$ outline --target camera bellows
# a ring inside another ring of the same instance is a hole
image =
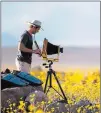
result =
[[[48,42],[48,41],[45,37],[43,47],[43,53],[49,55],[57,54],[61,52],[62,54],[63,52],[63,48],[60,48],[60,46],[54,45],[52,43]]]

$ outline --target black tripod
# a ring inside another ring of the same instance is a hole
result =
[[[61,86],[59,82],[55,72],[52,68],[53,61],[49,60],[48,62],[49,62],[48,66],[46,66],[44,65],[48,65],[46,64],[47,63],[43,64],[46,68],[50,68],[49,69],[47,73],[47,76],[45,85],[44,92],[45,93],[47,94],[51,87],[52,88],[67,102],[67,99]],[[52,85],[52,74],[53,74],[58,85],[62,93],[62,96]],[[49,82],[48,90],[45,89],[47,89],[48,79],[50,79]]]

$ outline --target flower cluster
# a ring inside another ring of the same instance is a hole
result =
[[[59,72],[56,72],[57,76],[58,79],[61,84],[62,87],[68,100],[68,104],[71,109],[74,105],[74,108],[72,109],[76,109],[77,113],[86,113],[87,110],[92,112],[93,113],[100,113],[100,73],[98,69],[94,70],[85,70],[87,71],[77,70],[73,71],[71,70],[67,72],[63,73]],[[18,105],[17,110],[16,109],[12,111],[9,112],[9,111],[6,113],[45,113],[43,107],[46,103],[42,102],[37,105],[38,106],[30,105],[28,107],[29,112],[25,110],[26,106],[25,102],[21,101],[19,103],[19,107]],[[49,100],[47,104],[49,104],[55,100],[60,99],[62,98],[53,90],[50,90],[47,95]],[[30,75],[35,76],[41,80],[45,83],[47,73],[44,71],[41,72],[35,71],[30,73],[32,74]],[[53,76],[52,78],[52,84],[55,89],[60,92],[60,90],[56,81]],[[55,108],[53,107],[52,107],[51,111],[50,111],[46,113],[51,113],[53,112]],[[11,111],[12,110],[12,106],[16,105],[13,102],[10,106]],[[31,101],[33,101],[34,95],[31,96]],[[88,100],[90,103],[92,103],[87,105]],[[44,85],[46,84],[43,84],[43,89],[44,87]],[[77,107],[77,105],[78,105],[80,106]],[[76,105],[76,108],[75,106]]]

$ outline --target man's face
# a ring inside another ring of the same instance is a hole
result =
[[[35,34],[39,32],[40,28],[41,27],[33,27],[32,30],[32,34]]]
[[[40,27],[37,27],[35,28],[36,30],[35,29],[36,33],[38,33],[40,29]]]

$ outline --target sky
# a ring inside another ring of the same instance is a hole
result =
[[[39,45],[42,45],[43,43],[44,38],[47,38],[49,42],[50,42],[57,45],[66,46],[90,46],[99,47],[100,45],[100,2],[2,2],[1,13],[1,25],[2,35],[1,39],[2,43],[2,46],[15,46],[17,45],[21,35],[28,27],[28,24],[27,26],[26,22],[34,20],[40,20],[42,23],[42,27],[44,30],[45,31],[41,31],[37,34],[36,35],[36,39]]]

